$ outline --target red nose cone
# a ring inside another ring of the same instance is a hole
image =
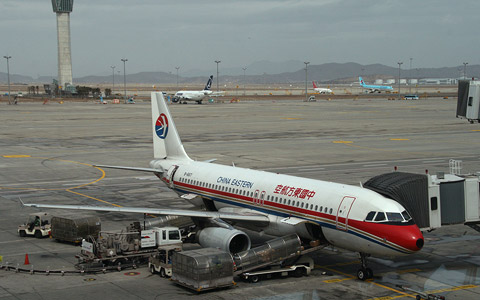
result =
[[[414,225],[409,225],[411,226],[407,226],[406,230],[404,232],[404,241],[400,244],[404,247],[412,251],[418,251],[422,249],[424,244],[424,240],[423,235],[419,229],[418,226]]]

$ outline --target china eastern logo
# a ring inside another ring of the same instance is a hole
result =
[[[155,124],[155,131],[158,137],[162,139],[165,139],[168,133],[168,120],[166,115],[162,113],[158,118]]]

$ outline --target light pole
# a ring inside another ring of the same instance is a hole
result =
[[[7,55],[6,56],[2,56],[7,60],[7,69],[8,85],[8,102],[10,106],[11,103],[10,95],[11,93],[10,84],[9,67],[9,59],[12,57]]]
[[[400,92],[400,75],[401,65],[404,63],[402,62],[398,62],[399,69],[398,84],[398,97],[399,101],[401,99]]]
[[[117,66],[111,66],[112,70],[112,91],[111,93],[113,97],[114,95],[114,82],[115,84],[114,77],[114,71],[116,67]]]
[[[306,66],[305,69],[305,96],[306,98],[305,100],[307,103],[308,99],[308,95],[307,91],[308,89],[307,85],[308,77],[308,64],[311,62],[304,62],[305,66]]]
[[[468,64],[468,62],[463,62],[464,68],[464,79],[466,79],[466,67]]]
[[[217,65],[217,92],[219,92],[219,63],[222,61],[218,60],[215,60],[215,62]]]
[[[125,103],[127,102],[126,89],[126,65],[125,67],[127,60],[128,62],[128,59],[122,58],[121,61],[123,62],[124,66],[124,99]]]
[[[244,85],[243,83],[244,87],[244,91],[243,95],[245,96],[246,94],[245,90],[246,78],[246,71],[247,67],[245,67],[241,69],[244,71],[244,79],[243,81]]]
[[[177,92],[178,90],[179,81],[178,83],[179,71],[180,67],[178,65],[176,68],[175,66],[176,72],[176,78]]]
[[[409,88],[409,92],[411,95],[411,85],[412,81],[411,83],[412,79],[412,62],[413,58],[410,58],[410,68],[409,73],[410,77],[409,75],[410,79]]]

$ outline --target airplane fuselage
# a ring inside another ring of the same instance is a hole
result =
[[[209,90],[205,90],[203,91],[179,91],[176,93],[174,97],[180,100],[200,101],[212,93],[213,92]]]
[[[409,254],[421,249],[423,245],[423,236],[412,220],[405,220],[402,216],[406,211],[400,204],[379,194],[364,188],[336,183],[216,164],[192,161],[155,160],[150,163],[153,168],[163,167],[166,171],[161,179],[179,194],[196,194],[200,196],[191,201],[195,206],[206,208],[210,210],[247,209],[267,214],[271,223],[264,228],[257,228],[268,234],[280,236],[295,232],[305,239],[316,239],[304,224],[308,223],[321,227],[323,237],[332,245],[353,251],[382,256],[393,256]],[[396,220],[366,221],[367,215],[372,212],[384,213]]]

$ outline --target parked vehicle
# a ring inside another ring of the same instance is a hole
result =
[[[50,220],[51,218],[49,214],[45,212],[34,213],[30,214],[26,222],[18,227],[17,231],[20,237],[30,236],[34,236],[37,238],[42,238],[49,235],[51,231],[51,227]]]
[[[182,251],[182,245],[166,245],[164,246],[159,246],[156,252],[152,253],[149,258],[148,267],[151,273],[154,274],[158,273],[162,277],[166,277],[170,278],[172,275],[172,257],[174,253]]]

